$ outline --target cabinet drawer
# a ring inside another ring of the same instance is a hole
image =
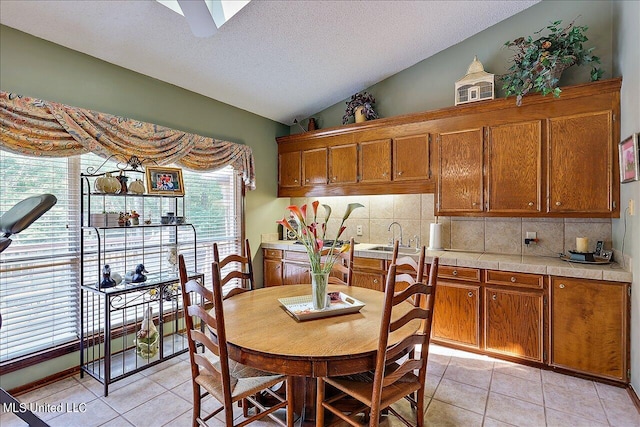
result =
[[[501,271],[487,270],[485,282],[489,284],[512,286],[532,288],[539,289],[543,289],[544,281],[544,276],[535,274],[520,273]]]
[[[475,268],[461,267],[441,265],[438,268],[438,278],[443,278],[475,282],[480,282],[480,269]]]
[[[370,269],[384,271],[385,269],[385,260],[381,259],[368,258],[354,257],[354,269]]]
[[[307,252],[285,251],[284,256],[285,259],[298,261],[309,262],[309,258]]]
[[[269,249],[264,249],[264,258],[275,259],[282,259],[283,254],[283,250]]]

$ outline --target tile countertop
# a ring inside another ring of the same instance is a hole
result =
[[[588,265],[564,261],[556,257],[548,257],[467,252],[450,250],[444,251],[426,251],[426,261],[430,263],[431,257],[439,256],[441,265],[446,265],[497,270],[578,278],[632,283],[632,273],[623,269],[619,264],[615,263],[600,265]],[[360,257],[382,259],[391,259],[392,253],[378,250],[371,250],[371,248],[382,245],[375,244],[361,243],[355,245],[355,256]],[[274,249],[304,251],[304,246],[290,241],[275,241],[261,243],[262,249]]]

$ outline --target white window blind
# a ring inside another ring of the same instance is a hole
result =
[[[54,194],[58,200],[56,205],[24,231],[12,237],[13,242],[0,256],[0,313],[3,319],[0,331],[0,361],[61,344],[75,339],[77,330],[79,265],[78,258],[78,224],[77,207],[79,198],[77,190],[78,178],[71,180],[72,175],[77,176],[72,159],[60,158],[35,158],[15,155],[0,150],[0,212],[5,212],[26,197],[46,193]]]
[[[86,258],[80,261],[80,172],[101,165],[104,160],[92,154],[69,158],[33,158],[0,151],[0,215],[27,196],[45,193],[52,193],[59,199],[55,206],[26,230],[14,236],[12,245],[0,255],[0,309],[3,319],[0,335],[0,362],[72,341],[78,338],[80,268],[85,268],[85,281],[89,275],[96,275],[97,260],[90,247],[85,246]],[[221,256],[231,253],[239,253],[241,246],[241,183],[239,175],[229,166],[214,172],[199,173],[183,170],[185,189],[185,212],[176,212],[195,226],[197,234],[196,254],[194,250],[192,234],[180,239],[179,252],[184,254],[188,270],[193,270],[197,259],[197,271],[205,273],[206,286],[211,284],[210,268],[213,257],[213,242],[218,243]],[[155,239],[162,243],[172,241],[169,235],[158,234],[153,237],[123,232],[121,242],[116,239],[109,251],[109,262],[113,271],[123,272],[131,267],[125,259],[141,251],[146,239]],[[126,210],[135,209],[140,212],[164,213],[175,210],[174,205],[168,205],[165,199],[144,198],[144,201],[126,197]],[[155,249],[157,253],[144,266],[150,271],[168,267],[166,251]],[[112,198],[108,211],[122,211],[118,198]],[[92,212],[103,212],[102,201],[92,200]],[[116,164],[112,163],[102,167],[108,170],[115,170]],[[115,327],[125,319],[111,319]],[[126,244],[127,252],[121,249]]]

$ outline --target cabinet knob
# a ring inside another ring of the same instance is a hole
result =
[[[332,176],[332,181],[336,181],[337,179],[337,178],[335,175],[333,178]]]
[[[374,279],[373,282],[373,283],[377,284],[378,283],[378,279]]]
[[[400,176],[404,173],[402,171],[398,171],[398,176]]]
[[[294,183],[298,183],[298,179],[294,179]]]
[[[453,276],[457,276],[458,275],[458,271],[456,270],[455,269],[452,273]]]
[[[282,267],[279,265],[277,265],[276,268],[278,270]]]
[[[559,287],[560,289],[564,289],[565,287],[565,285],[564,284],[560,284]]]
[[[474,205],[474,207],[478,205],[478,203],[477,202],[473,202],[472,205],[473,207]]]
[[[495,294],[492,295],[492,300],[496,301],[497,299],[497,295]]]
[[[309,182],[310,182],[310,180],[308,178],[304,181]]]
[[[558,201],[554,204],[557,206],[561,206],[562,203],[559,201]]]
[[[516,278],[515,277],[511,277],[510,280],[513,284],[514,283],[516,282]]]
[[[387,175],[387,172],[383,172],[382,175],[384,177],[388,176]]]
[[[529,202],[528,205],[529,206],[531,207],[534,206],[534,202]]]
[[[468,297],[473,297],[474,296],[473,292],[469,291],[468,293]]]

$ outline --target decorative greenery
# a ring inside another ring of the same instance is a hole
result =
[[[307,205],[298,206],[292,205],[287,208],[297,220],[297,226],[295,229],[289,221],[285,218],[277,222],[287,229],[295,233],[297,240],[303,243],[307,251],[310,262],[311,273],[329,273],[340,254],[350,250],[350,244],[346,243],[339,248],[335,247],[337,240],[347,227],[343,225],[355,208],[365,207],[361,204],[357,203],[352,203],[348,205],[330,249],[323,263],[322,260],[322,253],[327,230],[327,224],[331,215],[331,206],[324,204],[322,205],[325,212],[324,222],[320,222],[317,218],[317,213],[319,202],[315,200],[312,204],[313,215],[312,222],[307,223]]]
[[[565,69],[574,65],[581,65],[593,62],[600,64],[600,59],[592,54],[593,48],[584,48],[583,43],[589,39],[585,36],[588,26],[576,26],[573,20],[567,27],[561,27],[562,20],[558,20],[545,28],[550,32],[547,36],[542,36],[535,40],[531,37],[520,37],[512,41],[505,43],[505,45],[515,51],[509,72],[499,78],[504,82],[502,89],[506,90],[506,96],[517,94],[516,105],[521,105],[522,97],[530,92],[541,92],[544,96],[552,92],[556,98],[560,96],[561,90],[558,86],[560,76]],[[591,81],[599,80],[603,74],[603,70],[595,67],[591,70]],[[541,34],[543,29],[534,34]]]
[[[352,95],[350,100],[346,103],[347,107],[345,111],[342,123],[345,124],[347,123],[350,117],[354,117],[355,111],[360,106],[364,107],[364,114],[367,120],[376,119],[379,117],[373,108],[373,104],[376,102],[374,97],[370,93],[366,92],[358,93]]]

